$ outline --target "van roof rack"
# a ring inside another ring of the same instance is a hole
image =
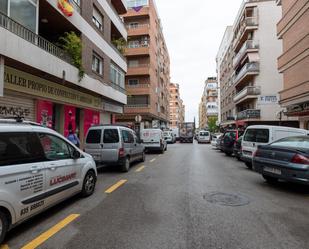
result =
[[[26,124],[36,126],[42,126],[41,124],[31,121],[24,120],[24,117],[20,116],[15,116],[13,117],[4,117],[0,118],[0,123],[9,123],[13,124],[11,123]]]
[[[130,125],[118,124],[98,124],[90,126],[93,127],[101,127],[101,126],[105,127],[109,126],[116,127],[117,126],[126,128],[130,128],[131,129]]]

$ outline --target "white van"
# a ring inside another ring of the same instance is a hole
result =
[[[211,138],[210,136],[210,132],[208,131],[199,131],[197,139],[199,144],[202,143],[210,143]]]
[[[37,124],[11,120],[0,120],[0,245],[4,238],[7,231],[24,221],[54,205],[80,192],[84,196],[89,196],[94,192],[96,183],[97,175],[96,165],[92,157],[79,149],[65,138],[56,132],[50,129],[42,127]]]
[[[265,145],[282,138],[293,136],[309,135],[309,131],[302,129],[279,126],[257,125],[249,126],[246,130],[243,137],[242,144],[242,160],[246,163],[247,167],[252,168],[252,158],[254,153],[259,145]]]
[[[167,150],[167,143],[164,138],[163,131],[159,129],[145,129],[141,131],[141,140],[142,140],[145,147],[146,151],[155,150],[159,151],[162,153]]]

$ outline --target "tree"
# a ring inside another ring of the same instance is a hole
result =
[[[216,117],[210,117],[209,116],[208,121],[207,125],[208,123],[208,128],[211,133],[213,133],[217,131],[218,129],[217,125],[216,125],[218,118]]]

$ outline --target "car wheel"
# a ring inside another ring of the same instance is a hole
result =
[[[264,175],[262,175],[263,177],[266,181],[267,182],[271,184],[277,183],[278,181],[278,179],[277,178],[262,174]]]
[[[245,162],[245,165],[250,169],[252,169],[252,163],[248,162]]]
[[[6,217],[5,213],[0,210],[0,245],[1,245],[5,237],[9,226],[8,222],[8,218]]]
[[[233,153],[227,152],[225,152],[226,156],[231,156],[232,154]]]
[[[145,162],[146,158],[145,151],[142,153],[141,162]]]
[[[87,197],[93,194],[93,193],[95,189],[96,181],[96,177],[95,173],[91,170],[92,171],[88,171],[85,177],[83,182],[83,186],[81,194],[83,197]]]
[[[126,157],[122,165],[121,164],[121,168],[122,172],[128,172],[130,168],[130,159],[127,157]]]

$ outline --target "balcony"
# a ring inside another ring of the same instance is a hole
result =
[[[250,109],[242,111],[238,113],[237,114],[237,120],[252,119],[259,119],[261,116],[261,110],[257,109]]]
[[[260,87],[253,86],[249,86],[247,87],[246,87],[238,93],[236,95],[233,100],[235,104],[237,104],[249,98],[256,98],[258,97],[256,96],[261,94],[261,90]]]
[[[243,45],[239,51],[233,59],[233,67],[236,68],[244,57],[248,52],[258,52],[259,46],[256,41],[251,40],[247,40]]]
[[[145,55],[149,55],[150,51],[149,50],[149,44],[145,44],[141,45],[136,45],[131,47],[127,47],[125,50],[125,56],[130,56]]]
[[[256,17],[246,17],[245,19],[241,21],[239,30],[237,34],[234,39],[233,45],[234,49],[234,51],[238,51],[246,40],[249,32],[258,28],[258,18]]]
[[[144,75],[150,75],[150,64],[140,64],[135,66],[131,66],[128,68],[127,75],[127,76],[131,76]]]
[[[141,84],[131,85],[127,84],[126,86],[126,90],[128,95],[150,95],[151,93],[151,91],[150,84]]]
[[[208,116],[217,116],[218,114],[218,109],[207,109],[206,114]]]
[[[147,113],[151,112],[151,108],[150,104],[136,104],[132,105],[126,105],[124,108],[124,113],[127,114],[136,114]]]
[[[259,74],[259,63],[257,62],[249,62],[244,65],[239,72],[239,73],[234,76],[233,83],[235,86],[252,78],[252,76]]]
[[[126,26],[128,31],[128,35],[129,37],[134,36],[136,36],[149,35],[150,27],[150,25],[148,24],[139,24],[135,25],[128,25]]]
[[[127,5],[125,0],[111,0],[112,5],[115,10],[119,15],[127,13]]]
[[[72,65],[73,65],[73,61],[71,57],[64,51],[60,48],[55,45],[42,37],[34,33],[18,23],[8,17],[0,12],[0,27],[1,27],[11,32],[25,40],[42,49],[47,52]]]

